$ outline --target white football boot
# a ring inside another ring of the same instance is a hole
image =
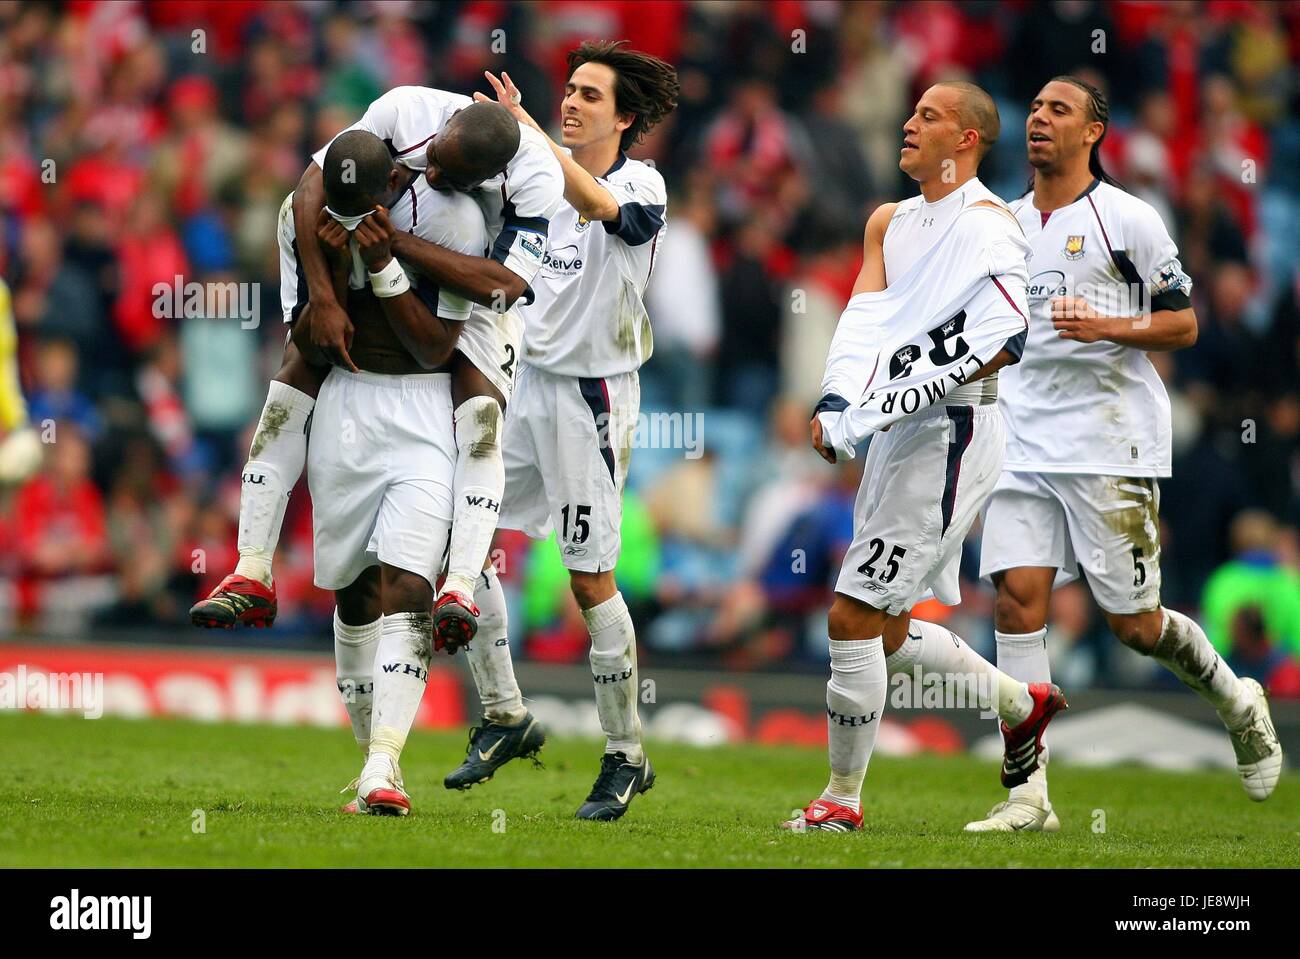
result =
[[[358,813],[377,815],[393,815],[404,816],[409,814],[411,806],[409,794],[404,790],[400,768],[386,753],[371,753],[357,781],[355,805]]]
[[[1261,685],[1254,679],[1242,678],[1241,682],[1250,688],[1254,701],[1243,725],[1229,730],[1237,760],[1237,768],[1244,789],[1251,800],[1261,803],[1271,795],[1280,777],[1283,759],[1282,749],[1273,725],[1266,694]]]
[[[1060,822],[1050,802],[1040,806],[1029,797],[1016,797],[996,804],[985,819],[968,823],[964,828],[965,833],[992,832],[1039,831],[1053,833],[1060,830]]]

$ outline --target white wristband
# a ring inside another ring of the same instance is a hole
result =
[[[373,293],[378,297],[394,297],[406,292],[410,289],[410,282],[408,277],[397,258],[393,257],[385,267],[377,273],[368,273]]]

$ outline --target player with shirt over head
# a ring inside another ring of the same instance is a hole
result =
[[[1025,359],[1003,377],[1002,397],[1008,440],[1004,469],[985,514],[980,572],[997,587],[995,618],[999,668],[1028,682],[1049,682],[1046,626],[1051,589],[1083,574],[1114,635],[1127,646],[1158,661],[1213,706],[1231,735],[1242,783],[1251,800],[1268,798],[1279,777],[1283,757],[1264,692],[1256,680],[1237,678],[1193,620],[1160,604],[1159,479],[1171,474],[1170,407],[1165,388],[1145,353],[1181,349],[1195,342],[1198,327],[1176,247],[1155,209],[1117,185],[1103,170],[1098,153],[1108,125],[1108,105],[1102,92],[1073,76],[1049,80],[1031,104],[1026,123],[1028,158],[1034,171],[1031,191],[1012,207],[1031,244],[1029,297],[1032,314]],[[1057,831],[1060,823],[1048,799],[1045,752],[1036,771],[967,831]]]
[[[672,66],[618,42],[586,42],[568,55],[569,74],[561,107],[563,147],[550,143],[564,171],[566,204],[551,222],[549,251],[534,284],[536,300],[522,309],[526,330],[521,367],[504,429],[506,482],[500,525],[545,539],[553,530],[592,641],[590,656],[598,713],[607,740],[598,778],[576,816],[593,821],[621,818],[634,796],[652,787],[655,775],[641,744],[634,627],[614,575],[620,548],[622,498],[639,411],[639,367],[651,356],[652,338],[644,297],[665,223],[666,191],[662,176],[651,165],[629,158],[625,151],[675,107],[679,86]],[[470,648],[491,659],[473,673],[485,711],[483,724],[473,730],[465,762],[445,778],[447,788],[465,788],[486,780],[528,740],[530,725],[512,671],[505,618],[484,619]],[[507,75],[487,75],[499,98],[527,127],[541,131],[519,103],[518,92]]]
[[[862,829],[861,790],[884,706],[889,675],[921,669],[958,691],[974,686],[973,706],[998,712],[1009,753],[1026,759],[1024,767],[1002,769],[1008,786],[1032,768],[1044,728],[1066,702],[1056,686],[1018,682],[995,668],[948,629],[909,616],[915,603],[932,594],[947,606],[959,603],[958,570],[963,539],[1000,474],[1005,437],[997,404],[997,370],[1019,360],[1027,326],[1025,239],[1009,210],[976,176],[980,161],[1000,133],[996,107],[986,92],[970,83],[944,82],[927,89],[905,126],[899,167],[920,185],[920,196],[882,205],[870,216],[865,232],[863,265],[831,345],[823,389],[811,426],[814,448],[829,461],[854,456],[857,442],[872,437],[855,511],[855,535],[844,561],[828,619],[831,676],[826,693],[831,779],[820,797],[783,825],[787,828],[846,832]]]

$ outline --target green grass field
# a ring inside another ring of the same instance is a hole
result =
[[[1300,776],[1288,774],[1267,804],[1250,803],[1232,773],[1182,775],[1134,769],[1053,768],[1052,791],[1064,827],[1057,835],[963,835],[961,826],[1000,798],[993,764],[962,758],[875,759],[866,784],[867,828],[859,834],[783,834],[775,824],[816,795],[825,782],[825,755],[818,750],[745,746],[710,750],[650,744],[660,781],[617,824],[572,820],[596,773],[599,746],[589,741],[550,741],[543,753],[546,769],[516,762],[505,767],[492,782],[462,794],[443,790],[440,779],[463,756],[463,736],[414,734],[402,762],[415,811],[405,819],[339,815],[337,790],[359,770],[359,758],[346,730],[72,718],[9,713],[0,717],[0,754],[6,779],[0,802],[0,867],[584,867],[1281,867],[1300,862]],[[203,810],[206,832],[193,832],[195,810]],[[1094,817],[1103,813],[1106,831],[1094,832]]]

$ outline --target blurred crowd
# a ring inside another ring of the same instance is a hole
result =
[[[1008,200],[1025,192],[1023,121],[1030,98],[1051,75],[1075,72],[1108,91],[1113,122],[1102,153],[1112,174],[1163,213],[1179,245],[1201,327],[1195,348],[1154,357],[1174,404],[1174,477],[1161,483],[1165,603],[1203,616],[1213,640],[1237,668],[1300,696],[1300,170],[1300,6],[1259,2],[709,2],[550,0],[535,2],[23,2],[0,0],[0,274],[10,286],[30,420],[48,433],[44,469],[21,488],[0,493],[0,633],[161,636],[194,643],[229,637],[187,632],[187,608],[234,566],[240,466],[282,348],[275,214],[314,150],[396,84],[486,91],[482,70],[509,71],[534,117],[556,117],[567,51],[584,37],[622,38],[679,66],[680,107],[634,152],[655,162],[670,184],[669,227],[649,293],[656,353],[641,374],[644,409],[700,436],[697,448],[651,440],[633,456],[620,575],[648,659],[745,667],[825,665],[825,607],[851,528],[856,469],[824,465],[807,446],[807,424],[831,335],[860,263],[862,227],[875,204],[915,192],[896,168],[901,125],[932,80],[966,77],[990,90],[1002,111],[1003,135],[981,170],[986,183]],[[513,589],[512,640],[530,657],[564,662],[585,656],[586,638],[554,546],[502,534],[494,557]],[[1160,682],[1147,663],[1109,639],[1084,586],[1076,583],[1054,595],[1050,638],[1058,677],[1068,686]],[[328,646],[331,598],[311,585],[311,509],[304,482],[291,500],[275,570],[282,618],[260,641]],[[249,283],[251,320],[156,310],[156,283]],[[991,592],[977,581],[978,526],[968,544],[962,608],[926,610],[987,651],[991,648]]]

